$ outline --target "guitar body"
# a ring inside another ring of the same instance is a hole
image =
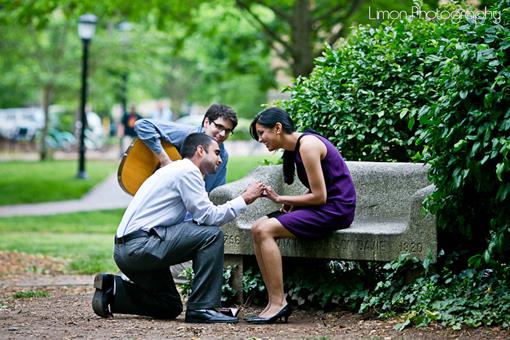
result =
[[[154,154],[140,139],[136,138],[127,149],[124,154],[118,169],[118,181],[121,188],[127,193],[134,196],[144,181],[156,171],[159,167],[159,160]],[[182,159],[176,147],[173,145],[164,141],[161,141],[163,148],[169,156],[171,160],[178,160]]]

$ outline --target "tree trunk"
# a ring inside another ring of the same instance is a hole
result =
[[[311,72],[313,68],[313,62],[312,11],[310,0],[296,0],[293,8],[290,25],[291,29],[291,43],[292,49],[291,54],[292,56],[291,67],[294,77],[303,76],[308,76]]]
[[[49,109],[53,88],[52,84],[46,84],[43,88],[43,101],[42,103],[44,115],[44,124],[41,131],[40,140],[40,160],[43,161],[48,159],[48,147],[46,143],[46,138],[48,134],[49,116]]]

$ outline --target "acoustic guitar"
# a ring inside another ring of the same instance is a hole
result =
[[[118,180],[120,187],[127,193],[134,196],[144,181],[156,171],[160,167],[160,163],[158,159],[154,154],[140,139],[136,138],[127,149],[124,153],[117,172]],[[175,146],[162,140],[161,144],[171,160],[178,160],[183,159]]]

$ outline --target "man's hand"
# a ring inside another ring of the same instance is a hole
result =
[[[264,185],[260,182],[257,181],[249,185],[246,189],[241,195],[243,198],[246,204],[250,204],[252,203],[263,194],[264,190]]]
[[[164,150],[162,151],[157,156],[157,157],[160,162],[160,168],[161,168],[171,163],[172,161],[165,151]]]

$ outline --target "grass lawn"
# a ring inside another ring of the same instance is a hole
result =
[[[279,153],[277,154],[272,154],[267,156],[263,155],[245,156],[230,157],[227,166],[227,182],[231,182],[241,178],[245,176],[250,171],[258,166],[263,165],[266,160],[272,163],[276,162],[281,158],[281,154]]]
[[[0,162],[0,205],[45,202],[80,198],[94,186],[116,170],[118,163],[114,161],[88,161],[86,165],[86,169],[90,177],[87,181],[74,178],[77,172],[77,161],[48,161],[44,162],[14,161],[7,161],[5,162]]]
[[[103,271],[113,272],[117,272],[118,270],[113,260],[113,241],[114,233],[106,234],[84,233],[71,234],[69,233],[45,233],[23,232],[13,232],[0,235],[2,238],[0,245],[0,249],[4,251],[14,251],[32,254],[41,254],[48,255],[52,257],[64,259],[69,262],[65,272],[80,274],[91,274]]]
[[[21,216],[0,218],[0,250],[7,251],[15,251],[36,254],[43,254],[68,260],[68,272],[90,274],[100,271],[117,271],[112,255],[113,241],[114,234],[123,213],[123,209],[114,210],[74,213],[44,216]]]
[[[123,209],[87,212],[42,216],[28,216],[6,217],[0,218],[0,251],[15,251],[36,254],[42,254],[68,260],[68,271],[74,273],[91,274],[102,271],[116,272],[118,270],[112,258],[113,236],[123,213]],[[31,171],[23,169],[24,176],[29,176],[35,178],[44,178],[46,183],[53,183],[51,187],[47,184],[41,192],[36,191],[42,187],[36,186],[31,188],[33,195],[43,198],[46,190],[59,191],[65,182],[74,182],[75,163],[62,162],[49,162],[49,164],[68,169],[51,176],[45,174],[51,169],[45,164],[18,162],[0,163],[0,173],[5,173],[4,164],[8,164],[8,168],[11,173],[0,179],[5,184],[11,176],[16,179],[10,185],[18,190],[22,190],[24,186],[21,175],[15,173],[14,166],[31,168]],[[278,159],[280,155],[263,156],[231,157],[228,166],[228,182],[243,177],[252,169],[259,165],[263,164],[265,159],[274,162]],[[105,169],[104,176],[113,172],[117,165],[97,162],[96,167]],[[87,169],[92,176],[92,163]],[[6,196],[3,192],[3,183],[0,197]],[[33,179],[29,179],[27,183],[32,183]]]

